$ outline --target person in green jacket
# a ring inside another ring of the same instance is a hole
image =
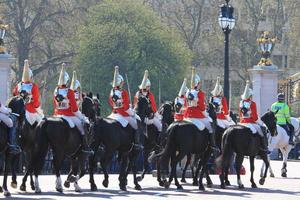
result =
[[[277,96],[278,101],[273,104],[272,104],[271,108],[272,112],[276,113],[277,123],[279,125],[284,128],[289,136],[289,143],[290,145],[294,145],[293,138],[293,129],[294,129],[291,123],[290,114],[290,110],[289,106],[285,103],[285,96],[283,93],[279,93]]]

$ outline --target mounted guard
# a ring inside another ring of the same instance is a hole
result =
[[[124,128],[129,124],[135,131],[134,132],[134,147],[137,151],[138,150],[144,149],[140,143],[140,131],[138,131],[138,124],[135,113],[132,109],[130,105],[130,98],[127,90],[123,88],[125,83],[124,79],[119,73],[119,67],[115,65],[114,79],[113,77],[112,87],[113,87],[110,93],[109,100],[109,102],[112,108],[112,113],[107,117],[113,119],[114,119],[120,123]]]
[[[257,134],[260,136],[261,140],[260,140],[262,148],[262,151],[269,153],[268,148],[268,143],[266,138],[264,135],[263,131],[265,131],[265,126],[263,122],[259,120],[258,116],[257,111],[256,103],[252,100],[253,92],[251,88],[250,89],[250,85],[249,81],[247,81],[244,92],[241,96],[242,101],[241,99],[239,106],[239,108],[240,124],[245,126],[249,128],[253,134]]]
[[[13,96],[15,96],[19,95],[23,97],[25,101],[26,114],[26,118],[29,123],[29,124],[33,125],[36,123],[38,123],[42,120],[44,116],[43,111],[40,106],[39,93],[39,86],[34,83],[33,82],[33,75],[32,71],[29,67],[29,61],[25,59],[22,77],[22,81],[17,84],[13,91]]]
[[[225,96],[223,94],[223,88],[220,84],[220,77],[217,77],[217,81],[214,90],[211,92],[212,96],[210,100],[210,104],[211,102],[214,106],[216,110],[217,116],[217,120],[218,126],[219,126],[224,129],[228,128],[230,126],[235,124],[229,115],[228,107],[227,104],[227,100]]]
[[[200,77],[195,71],[195,67],[192,68],[191,87],[187,92],[185,96],[185,105],[184,120],[192,123],[201,131],[207,128],[210,134],[210,144],[213,149],[217,149],[215,142],[214,131],[211,124],[212,121],[208,115],[206,111],[205,96],[204,92],[201,89],[201,81]]]
[[[187,80],[185,77],[184,80],[182,84],[179,92],[177,97],[176,97],[174,102],[175,110],[174,120],[177,121],[182,121],[184,118],[184,112],[185,108],[184,105],[185,99],[185,95],[188,89],[187,86]]]
[[[54,105],[54,116],[56,117],[60,117],[67,121],[71,129],[72,128],[77,127],[81,134],[82,144],[82,151],[85,153],[89,154],[93,154],[88,145],[87,138],[84,128],[84,124],[89,124],[89,122],[88,118],[83,115],[79,110],[75,99],[74,91],[67,87],[68,82],[69,80],[69,76],[65,69],[65,64],[63,63],[59,78],[59,80],[57,86],[54,91],[54,95],[53,99]]]
[[[291,145],[295,145],[294,141],[293,140],[293,136],[294,128],[291,122],[290,110],[289,106],[285,103],[285,96],[283,93],[279,93],[277,96],[278,101],[272,104],[271,109],[272,112],[274,112],[277,119],[277,124],[283,128],[284,128],[289,137],[289,144]]]
[[[157,108],[154,95],[150,90],[151,86],[151,83],[148,77],[149,77],[149,73],[148,70],[145,70],[144,76],[141,85],[140,83],[139,89],[138,91],[134,97],[134,107],[136,107],[137,103],[138,100],[140,96],[143,96],[147,98],[150,106],[151,106],[152,111],[154,114],[153,118],[151,119],[146,118],[146,119],[145,123],[148,125],[152,124],[157,128],[158,132],[162,132],[162,128],[161,117],[157,111]]]

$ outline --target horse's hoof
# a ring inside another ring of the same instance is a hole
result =
[[[119,185],[120,189],[123,191],[127,191],[126,185]]]
[[[0,193],[3,193],[3,190],[1,186],[0,187]]]
[[[226,186],[230,186],[231,185],[229,180],[225,180],[225,184]]]
[[[11,182],[11,187],[15,189],[16,187],[17,189],[17,182]]]
[[[177,190],[183,190],[183,189],[182,185],[178,185],[177,188]]]
[[[8,197],[12,195],[11,194],[9,191],[4,191],[4,196]]]
[[[193,183],[193,186],[198,186],[199,185],[198,181],[193,181],[192,185]]]
[[[164,182],[163,181],[159,181],[159,186],[164,187]]]
[[[260,185],[264,185],[265,179],[263,178],[262,177],[259,181],[259,183]]]
[[[199,184],[199,190],[204,191],[205,191],[205,188],[202,183],[200,186]]]
[[[63,189],[61,188],[56,188],[56,191],[62,193],[63,193]]]
[[[91,184],[91,191],[97,191],[97,188],[96,184],[92,183],[94,184]]]
[[[106,189],[108,186],[108,180],[103,180],[102,184]]]
[[[257,185],[254,183],[252,183],[251,187],[253,188],[257,188]]]
[[[142,187],[138,184],[136,185],[135,186],[135,190],[141,191],[142,189]]]
[[[211,183],[207,183],[207,187],[210,188],[212,188],[213,184]]]
[[[64,187],[67,188],[71,187],[70,186],[70,182],[69,181],[65,181],[64,183]]]
[[[35,188],[34,184],[33,183],[31,186],[31,190],[33,190],[34,192]]]
[[[182,183],[186,183],[186,179],[182,178],[181,181]]]
[[[22,191],[26,191],[26,185],[24,184],[23,183],[20,187],[21,192]]]
[[[270,177],[274,178],[275,176],[273,172],[272,174],[271,172]]]
[[[226,189],[226,188],[225,184],[221,184],[220,187],[222,189]]]
[[[69,183],[74,183],[77,179],[77,177],[73,175],[71,175],[68,179],[67,181],[71,182]]]
[[[287,172],[286,174],[285,172],[280,175],[285,178],[287,177]]]
[[[244,185],[242,184],[240,184],[239,187],[239,189],[244,189]]]
[[[81,188],[77,187],[75,188],[75,192],[80,193],[82,192]]]
[[[135,179],[139,182],[143,180],[143,177],[141,176],[139,176]]]
[[[167,181],[165,181],[164,184],[165,189],[168,189],[170,187],[170,183]]]
[[[36,194],[40,194],[41,193],[41,189],[40,188],[36,188],[35,191]]]

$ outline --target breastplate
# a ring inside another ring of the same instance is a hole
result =
[[[115,109],[122,108],[123,106],[122,92],[119,90],[111,90],[111,92],[110,96],[112,97],[113,101],[113,108]]]
[[[183,114],[184,108],[184,98],[176,97],[175,102],[174,100],[175,106],[175,113],[178,114]]]
[[[242,117],[245,118],[250,118],[251,114],[252,113],[250,108],[251,104],[251,102],[241,101],[240,105],[240,109],[242,109],[246,111],[247,112],[242,112]]]
[[[189,107],[197,107],[198,103],[198,95],[199,91],[192,89],[194,90],[190,90],[186,93],[187,105]]]
[[[66,88],[60,89],[58,88],[56,91],[56,92],[55,96],[60,95],[63,97],[63,100],[59,102],[57,101],[56,100],[57,104],[57,109],[59,109],[64,110],[69,108],[69,100],[67,96],[68,94],[68,90],[70,89]]]
[[[213,97],[213,104],[214,104],[216,108],[215,112],[216,110],[216,113],[221,113],[222,111],[222,98],[220,97]]]
[[[19,83],[18,88],[18,93],[25,92],[27,94],[26,103],[31,103],[33,101],[32,96],[32,92],[33,84],[31,83]]]

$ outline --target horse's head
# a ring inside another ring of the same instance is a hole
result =
[[[271,134],[273,136],[277,134],[277,120],[275,116],[275,113],[271,111],[270,111],[266,112],[266,113],[262,115],[261,120],[264,122]]]
[[[19,119],[23,120],[25,116],[25,102],[23,96],[15,96],[10,99],[9,99],[8,103],[8,107],[12,110],[12,113],[19,115]]]
[[[211,103],[209,103],[207,107],[207,113],[208,113],[210,118],[215,122],[216,122],[217,118],[217,112],[216,114],[215,106]]]
[[[100,117],[101,111],[101,110],[100,95],[98,94],[95,96],[93,96],[94,105],[96,110],[96,116]]]
[[[162,122],[168,124],[166,125],[170,125],[174,120],[173,116],[174,114],[174,103],[172,102],[166,102],[160,107],[159,112],[159,113],[162,117]]]
[[[82,113],[87,117],[88,117],[91,122],[95,122],[96,120],[97,108],[96,108],[94,100],[88,96],[84,96],[83,98],[82,105]]]
[[[237,114],[235,113],[231,110],[230,109],[229,115],[231,118],[235,123],[236,125],[238,120],[237,118]]]
[[[151,107],[151,105],[148,98],[146,96],[140,95],[138,98],[137,104],[136,105],[135,110],[137,114],[141,119],[142,122],[144,122],[144,120],[147,116],[147,118],[152,118],[153,113]]]

